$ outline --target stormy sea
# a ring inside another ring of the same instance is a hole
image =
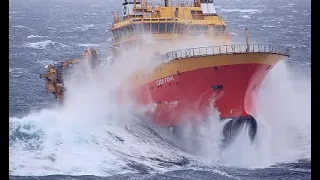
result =
[[[104,74],[99,81],[89,76],[83,81],[73,81],[67,91],[68,98],[62,107],[57,105],[53,96],[46,91],[43,80],[38,75],[46,71],[46,65],[82,54],[86,47],[93,47],[101,51],[107,61],[113,58],[109,48],[112,42],[110,28],[112,24],[111,10],[121,10],[122,0],[9,0],[9,7],[9,164],[9,179],[34,180],[80,179],[84,180],[103,179],[167,179],[187,179],[212,180],[237,179],[241,180],[268,179],[311,179],[311,84],[310,80],[311,52],[311,0],[214,0],[218,12],[226,21],[230,35],[236,43],[244,43],[244,26],[248,27],[250,43],[258,43],[291,46],[292,50],[290,58],[277,64],[267,76],[262,85],[257,101],[257,119],[260,125],[255,143],[251,145],[245,133],[240,133],[234,143],[223,151],[219,149],[219,138],[221,131],[216,113],[212,115],[207,123],[199,126],[203,135],[199,139],[190,135],[190,141],[184,141],[182,146],[163,131],[148,124],[141,110],[133,110],[132,104],[117,104],[114,98],[112,88],[119,84],[127,70],[139,64],[139,59],[144,56],[144,51],[132,55],[122,65],[124,69],[106,66]]]

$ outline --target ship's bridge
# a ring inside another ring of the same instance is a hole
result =
[[[226,29],[226,25],[222,17],[217,15],[215,7],[212,0],[194,0],[193,2],[177,1],[170,1],[170,3],[166,0],[164,5],[160,3],[151,3],[145,0],[125,0],[122,6],[122,16],[118,16],[117,13],[113,13],[113,20],[112,31],[114,39],[118,43],[124,39],[129,39],[140,34],[164,34],[168,35],[173,34],[180,34],[197,35],[202,34],[220,36],[228,36]]]

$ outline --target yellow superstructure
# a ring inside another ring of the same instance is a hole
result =
[[[150,35],[158,44],[164,41],[170,41],[176,44],[189,40],[200,35],[204,36],[208,40],[213,40],[215,45],[229,44],[231,40],[226,30],[226,23],[216,12],[212,0],[196,0],[192,2],[184,3],[185,2],[180,3],[177,1],[176,3],[165,1],[164,5],[160,4],[149,3],[147,0],[126,0],[122,6],[122,14],[120,17],[117,13],[113,13],[113,23],[112,27],[113,39],[113,45],[115,53],[119,52],[119,48],[123,47],[125,48],[132,45],[143,45],[146,43],[143,39],[143,35]],[[170,50],[169,46],[164,52]],[[203,9],[207,8],[208,13]]]

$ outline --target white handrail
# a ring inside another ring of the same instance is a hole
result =
[[[193,48],[171,51],[165,54],[165,57],[169,60],[185,58],[190,57],[204,56],[211,55],[232,54],[247,53],[268,53],[281,55],[289,57],[291,52],[291,48],[289,47],[277,45],[259,44],[251,44],[249,45],[249,49],[247,51],[247,45],[245,44],[231,44],[233,45],[212,46]]]

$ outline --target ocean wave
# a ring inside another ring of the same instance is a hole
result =
[[[10,118],[10,163],[9,163],[11,174],[20,175],[37,175],[60,174],[68,174],[72,175],[91,174],[103,176],[132,172],[143,171],[138,169],[147,169],[144,171],[162,171],[165,169],[176,169],[179,163],[184,160],[185,153],[180,152],[169,144],[162,141],[160,137],[154,134],[152,130],[145,125],[141,126],[136,120],[124,122],[120,119],[127,118],[120,115],[125,113],[120,111],[121,114],[110,114],[110,118],[121,118],[112,123],[112,119],[99,119],[107,124],[100,124],[98,119],[80,115],[76,117],[70,116],[70,112],[60,111],[45,110],[38,113],[32,114],[22,119],[14,118]],[[30,162],[33,166],[24,166]],[[96,113],[91,114],[96,116]]]
[[[311,66],[311,62],[303,62],[292,60],[288,60],[289,62],[295,64],[299,66]]]
[[[278,7],[282,9],[287,8],[292,8],[294,4],[289,4],[287,5],[280,6]]]
[[[248,19],[252,18],[248,15],[242,15],[241,17]]]
[[[308,16],[310,15],[310,12],[305,12],[307,13],[304,13],[301,15]]]
[[[44,38],[49,36],[44,36],[34,35],[31,35],[27,36],[28,39],[33,38]]]
[[[56,42],[49,40],[44,40],[46,41],[42,41],[33,43],[29,43],[24,46],[35,49],[45,49],[49,47],[50,48],[61,48],[68,47],[70,46],[57,42]]]
[[[21,25],[15,25],[17,26],[13,26],[11,27],[18,28],[24,28],[24,29],[28,28],[28,27]]]
[[[100,5],[90,5],[91,8],[98,7],[100,7]]]
[[[299,45],[291,47],[294,49],[299,48],[307,48],[309,46],[303,45]]]
[[[22,11],[10,11],[9,14],[15,14],[22,13]]]
[[[99,47],[102,45],[98,44],[87,43],[85,44],[78,44],[79,46],[84,47]]]
[[[277,26],[269,25],[263,25],[264,28],[273,28]]]
[[[84,25],[81,27],[76,27],[76,29],[80,29],[81,31],[85,31],[89,29],[89,28],[93,28],[95,26],[92,24],[87,24],[89,25]]]
[[[261,12],[261,10],[255,9],[226,9],[222,8],[221,11],[224,12],[234,12],[247,13],[254,14],[260,12]]]
[[[48,30],[57,30],[57,28],[53,27],[47,27]]]
[[[17,78],[24,74],[24,72],[25,74],[27,70],[22,68],[9,68],[9,77]]]

